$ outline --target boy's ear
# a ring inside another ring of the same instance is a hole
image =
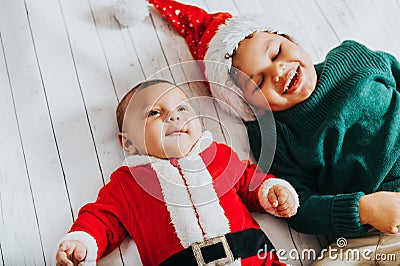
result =
[[[126,153],[131,154],[137,154],[137,150],[132,141],[123,133],[119,132],[118,135],[118,139],[121,146],[124,150]]]

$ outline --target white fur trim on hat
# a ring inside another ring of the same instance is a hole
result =
[[[267,212],[273,215],[276,215],[273,207],[268,200],[268,195],[270,188],[271,188],[275,185],[283,186],[283,187],[287,188],[292,195],[295,201],[296,210],[298,209],[299,205],[299,200],[297,192],[295,190],[290,183],[285,180],[278,178],[272,178],[265,180],[261,185],[261,187],[258,193],[259,200],[261,205],[265,210]]]
[[[247,121],[255,120],[255,115],[251,108],[244,98],[242,91],[235,85],[229,74],[232,64],[232,58],[231,56],[238,47],[239,43],[247,36],[258,31],[265,31],[289,35],[296,43],[301,44],[296,36],[300,35],[301,30],[297,27],[281,22],[274,18],[265,16],[239,16],[228,19],[225,24],[220,25],[215,35],[210,42],[205,57],[205,72],[207,79],[210,83],[211,94],[217,99],[221,100],[228,104],[220,106],[226,111]]]

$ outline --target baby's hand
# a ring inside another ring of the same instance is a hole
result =
[[[68,240],[61,242],[61,243],[57,252],[56,257],[57,266],[71,266],[78,265],[80,261],[81,262],[84,261],[87,253],[87,249],[85,245],[81,242],[76,240]]]
[[[275,215],[281,217],[287,218],[293,216],[297,211],[297,207],[296,202],[293,195],[289,190],[289,189],[283,186],[279,185],[273,185],[269,190],[267,197],[269,202],[274,209],[275,211]]]

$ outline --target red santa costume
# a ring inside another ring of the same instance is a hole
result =
[[[127,165],[118,168],[112,175],[110,181],[100,191],[96,202],[87,204],[80,210],[78,218],[72,226],[70,231],[61,241],[69,239],[79,240],[87,246],[87,254],[84,265],[94,263],[119,245],[128,234],[136,242],[143,265],[220,265],[224,264],[237,265],[284,265],[279,262],[275,253],[271,252],[272,246],[249,211],[268,212],[273,213],[273,209],[266,198],[270,187],[276,184],[286,186],[294,196],[298,206],[298,196],[290,184],[285,181],[260,172],[255,164],[240,160],[235,152],[227,146],[213,141],[211,133],[206,131],[191,151],[186,157],[170,160],[141,155],[131,155],[126,158]]]

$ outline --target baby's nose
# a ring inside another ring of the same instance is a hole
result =
[[[168,116],[167,119],[167,121],[172,122],[180,121],[181,119],[181,114],[180,116],[179,112],[175,111],[171,111]]]

